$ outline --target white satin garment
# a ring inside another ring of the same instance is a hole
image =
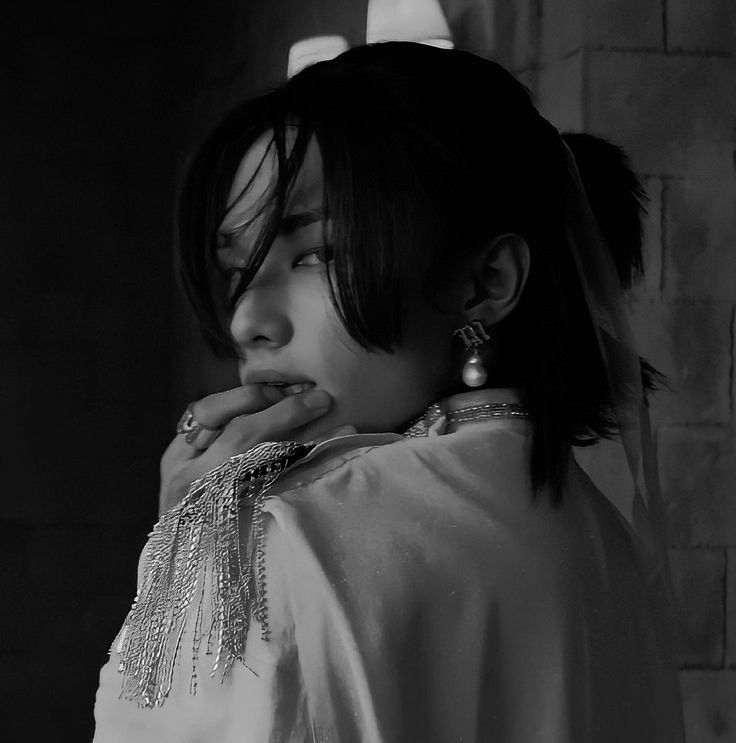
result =
[[[254,622],[243,663],[235,666],[223,685],[201,675],[197,695],[189,695],[190,662],[184,653],[172,693],[160,709],[143,709],[118,698],[121,683],[115,652],[101,671],[96,707],[96,743],[420,743],[672,743],[682,740],[676,671],[657,625],[656,593],[647,583],[635,537],[626,522],[573,461],[560,506],[553,507],[545,494],[532,497],[529,475],[530,425],[525,420],[493,419],[462,423],[424,438],[373,435],[334,441],[286,474],[267,502],[266,574],[270,641],[263,641]],[[488,390],[450,398],[451,407],[477,403],[479,394],[497,402]]]

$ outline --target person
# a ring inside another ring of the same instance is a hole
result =
[[[618,148],[586,135],[561,136],[536,110],[526,89],[500,65],[469,53],[403,41],[362,46],[305,69],[283,85],[241,105],[214,131],[190,166],[180,203],[181,273],[205,336],[214,348],[237,359],[241,386],[200,399],[188,408],[162,461],[161,516],[140,559],[138,595],[101,673],[95,709],[97,743],[189,741],[370,742],[670,742],[682,740],[680,703],[668,621],[667,573],[655,535],[656,486],[647,468],[645,395],[656,375],[633,351],[620,310],[620,294],[641,267],[641,189]],[[574,450],[617,435],[624,439],[636,488],[633,526],[594,485],[573,457]]]

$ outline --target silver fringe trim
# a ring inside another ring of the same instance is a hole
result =
[[[264,640],[269,634],[266,612],[262,507],[265,495],[281,473],[312,450],[315,445],[292,442],[266,442],[231,458],[192,484],[185,498],[162,516],[150,535],[139,590],[113,647],[120,656],[119,671],[124,675],[121,696],[148,708],[162,705],[170,693],[187,626],[192,640],[192,667],[189,692],[195,695],[203,641],[206,655],[215,655],[209,677],[219,676],[222,683],[235,660],[242,661],[251,616],[259,622]],[[249,522],[248,549],[240,553],[240,510]],[[204,599],[209,590],[209,603]]]

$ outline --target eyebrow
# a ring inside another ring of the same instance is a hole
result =
[[[315,209],[283,216],[279,228],[279,234],[288,235],[301,228],[307,226],[323,219],[323,214],[321,210]]]
[[[322,221],[324,216],[321,209],[314,209],[282,216],[278,230],[279,234],[289,235],[299,229],[319,221]],[[232,236],[238,233],[240,228],[231,230],[218,230],[219,234],[226,237]]]
[[[324,216],[321,209],[314,209],[282,216],[278,230],[279,234],[285,235],[289,235],[302,228],[317,222],[322,221]],[[231,248],[228,246],[221,246],[216,249],[217,253],[229,251]],[[227,237],[232,235],[228,233],[220,233]],[[249,250],[249,257],[251,251]]]

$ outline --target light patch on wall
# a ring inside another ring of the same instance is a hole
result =
[[[287,73],[289,79],[306,67],[317,62],[332,59],[348,49],[348,42],[342,36],[324,36],[310,37],[299,41],[292,45],[289,54]]]
[[[366,43],[399,40],[420,42],[444,48],[452,48],[452,35],[438,0],[369,0],[367,12]]]
[[[448,39],[422,39],[420,43],[440,48],[449,49],[453,49],[454,45],[452,41]]]

